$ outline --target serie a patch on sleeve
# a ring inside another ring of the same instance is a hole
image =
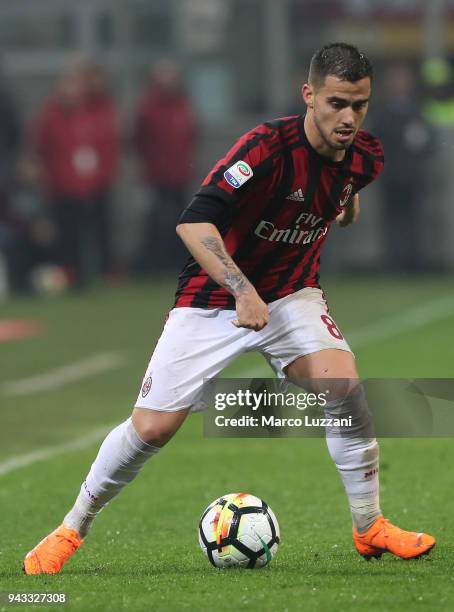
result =
[[[247,182],[253,176],[253,172],[251,167],[245,162],[240,160],[233,165],[227,170],[224,173],[224,177],[227,182],[236,189],[240,188],[243,184]]]

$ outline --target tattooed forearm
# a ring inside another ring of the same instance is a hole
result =
[[[212,236],[209,236],[202,239],[201,242],[205,248],[212,252],[216,256],[223,266],[222,280],[219,284],[230,291],[235,297],[252,289],[252,285],[230,257],[226,250],[222,240]]]
[[[229,272],[226,272],[222,286],[231,291],[231,292],[235,297],[244,293],[251,290],[252,287],[250,282],[247,279],[242,272],[237,269],[237,271],[233,270]]]

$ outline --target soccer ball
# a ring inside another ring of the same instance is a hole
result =
[[[253,568],[259,568],[268,564],[276,554],[280,540],[280,534],[278,522],[272,510],[264,501],[257,497],[246,493],[235,493],[225,495],[211,503],[203,513],[199,525],[199,543],[202,550],[214,566],[220,568],[238,567]]]

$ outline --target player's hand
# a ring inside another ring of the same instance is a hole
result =
[[[237,327],[251,329],[255,331],[259,331],[265,327],[269,321],[269,313],[267,304],[260,298],[256,291],[252,291],[239,295],[236,299],[236,303],[237,319],[232,322]]]

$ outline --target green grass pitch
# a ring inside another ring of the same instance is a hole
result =
[[[68,592],[70,609],[83,611],[114,610],[300,610],[452,610],[454,606],[454,558],[453,441],[449,439],[390,439],[381,441],[381,502],[385,515],[403,527],[433,533],[439,542],[432,556],[410,563],[385,555],[381,561],[367,563],[353,550],[349,512],[340,481],[322,439],[203,439],[201,416],[190,417],[177,437],[99,517],[83,546],[57,577],[26,577],[20,572],[23,555],[60,522],[73,501],[100,443],[71,450],[0,475],[0,592]],[[172,301],[173,283],[159,282],[112,289],[98,289],[84,295],[34,300],[15,300],[2,305],[1,318],[39,319],[45,326],[42,336],[0,344],[0,470],[8,460],[89,435],[94,429],[119,422],[128,416],[165,313]],[[348,338],[385,320],[395,321],[393,329],[381,338],[359,344],[356,354],[362,376],[393,377],[452,377],[454,358],[454,311],[399,331],[398,320],[405,320],[405,312],[452,293],[452,278],[427,278],[416,280],[328,279],[325,285],[333,315]],[[221,571],[213,569],[198,548],[196,526],[204,507],[219,495],[244,490],[264,498],[276,512],[281,528],[281,548],[269,567],[256,571]],[[7,382],[41,374],[58,367],[112,350],[125,354],[125,363],[114,370],[57,389],[13,397],[2,392]],[[246,369],[265,363],[260,356],[248,355],[229,368],[228,374],[240,376]],[[0,611],[11,609],[2,599]]]

